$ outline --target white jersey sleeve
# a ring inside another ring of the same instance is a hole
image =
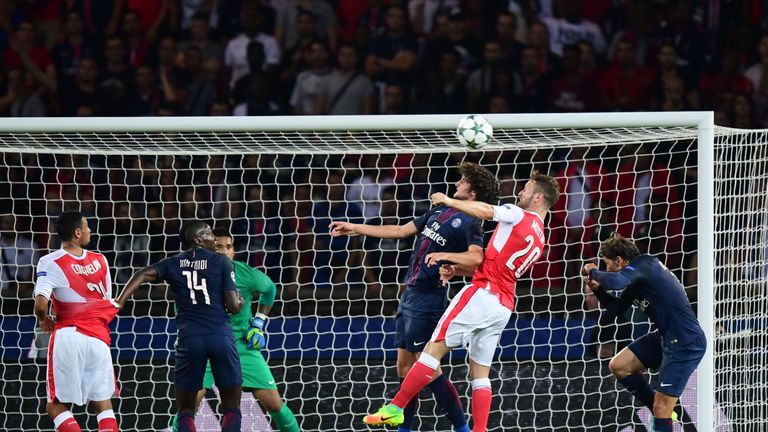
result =
[[[60,272],[56,263],[48,256],[44,256],[39,261],[36,270],[36,281],[33,296],[34,297],[41,295],[46,298],[50,299],[54,288],[57,286],[57,279],[56,275]]]
[[[492,206],[494,212],[493,217],[493,221],[505,223],[509,223],[515,225],[519,223],[523,218],[525,213],[521,208],[513,204],[505,204],[500,206]]]

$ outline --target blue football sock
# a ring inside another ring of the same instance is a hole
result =
[[[626,388],[645,406],[653,413],[653,406],[655,393],[642,373],[638,372],[619,380],[620,383]]]
[[[234,408],[229,408],[224,410],[223,415],[224,413],[221,423],[221,428],[222,432],[241,432],[241,425],[242,415],[240,409]]]
[[[436,401],[453,425],[455,431],[468,431],[466,419],[456,388],[448,378],[443,373],[433,381],[428,386],[433,393]]]
[[[671,418],[657,418],[653,417],[652,432],[673,432],[673,423]]]

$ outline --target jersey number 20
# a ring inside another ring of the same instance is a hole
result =
[[[531,234],[525,237],[526,247],[512,254],[506,264],[509,269],[515,272],[515,277],[519,279],[528,269],[541,255],[541,250],[538,246],[534,247],[534,238]],[[518,267],[515,266],[514,262],[519,258],[525,256],[523,263]]]
[[[190,298],[194,306],[198,303],[196,298],[195,291],[202,291],[204,296],[205,304],[210,306],[210,299],[207,287],[206,279],[203,277],[201,277],[198,285],[198,272],[195,270],[191,271],[182,271],[182,274],[186,277],[187,281],[187,286],[190,291]]]

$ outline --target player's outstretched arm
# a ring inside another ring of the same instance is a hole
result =
[[[377,225],[357,224],[341,221],[334,221],[329,225],[331,237],[362,235],[380,238],[403,238],[415,235],[419,231],[413,221],[403,225]]]
[[[438,206],[442,205],[456,209],[476,219],[487,220],[493,219],[494,215],[494,208],[489,204],[478,201],[470,201],[451,198],[442,193],[436,193],[431,195],[431,201],[434,206]]]
[[[482,247],[475,245],[470,245],[467,251],[459,253],[443,252],[436,252],[428,254],[425,258],[425,261],[428,266],[433,266],[439,264],[449,263],[458,265],[467,268],[475,268],[482,263],[484,256],[484,251]]]
[[[126,303],[135,293],[138,288],[145,283],[156,281],[158,277],[157,272],[154,267],[150,266],[141,269],[130,278],[122,292],[120,294],[116,301],[121,309]]]

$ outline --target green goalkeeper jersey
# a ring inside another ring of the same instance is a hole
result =
[[[276,285],[267,275],[243,262],[233,260],[232,263],[234,267],[235,277],[235,285],[243,297],[245,302],[243,308],[237,313],[230,315],[230,323],[236,338],[249,328],[252,316],[250,307],[255,293],[259,293],[259,305],[273,306],[276,293]]]

